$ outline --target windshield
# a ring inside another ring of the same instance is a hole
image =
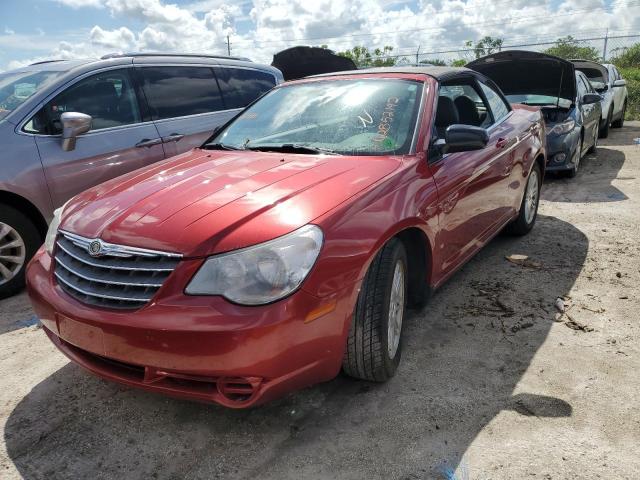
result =
[[[290,85],[273,90],[245,111],[212,141],[209,145],[215,144],[224,148],[299,151],[303,153],[315,152],[359,155],[405,154],[409,152],[413,138],[423,85],[421,82],[389,79],[357,79],[322,81]]]
[[[520,103],[530,105],[557,105],[563,108],[570,108],[572,104],[570,100],[553,96],[530,94],[518,94],[516,95],[506,95],[506,97],[510,103]]]
[[[26,100],[35,93],[40,90],[63,72],[59,71],[40,71],[36,72],[30,71],[15,71],[0,74],[0,121],[18,107]]]

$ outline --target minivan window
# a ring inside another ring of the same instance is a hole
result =
[[[226,67],[217,67],[215,70],[225,103],[227,109],[243,108],[260,96],[275,86],[276,82],[274,75],[269,73],[251,69],[234,68]]]
[[[211,68],[205,67],[175,66],[139,67],[145,96],[149,104],[152,119],[157,120],[206,113],[225,109]]]
[[[41,90],[53,81],[64,72],[60,71],[13,71],[0,74],[0,120],[5,117],[14,110],[35,93]]]
[[[97,130],[137,123],[141,121],[140,111],[137,99],[128,71],[124,69],[117,69],[104,72],[82,79],[52,99],[24,127],[25,132],[55,135],[62,133],[61,114],[67,112],[78,112],[92,116],[92,130]]]

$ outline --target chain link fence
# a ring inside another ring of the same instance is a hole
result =
[[[636,35],[617,35],[586,38],[579,38],[567,37],[562,39],[537,41],[525,43],[503,39],[500,47],[489,45],[479,46],[480,42],[462,47],[443,48],[431,50],[422,48],[418,48],[413,52],[407,49],[401,49],[383,58],[395,59],[397,64],[444,63],[448,65],[454,63],[463,64],[481,56],[501,50],[525,50],[542,52],[560,46],[564,41],[576,50],[588,55],[593,59],[608,63],[614,58],[621,55],[634,44],[640,43],[640,34]]]

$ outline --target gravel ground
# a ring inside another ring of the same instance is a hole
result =
[[[498,237],[447,283],[421,312],[412,312],[407,321],[403,362],[397,376],[385,385],[373,385],[341,377],[254,410],[237,411],[171,399],[114,385],[93,377],[65,360],[38,329],[25,294],[0,302],[0,474],[3,480],[17,479],[363,479],[553,479],[640,478],[640,412],[637,407],[640,390],[639,310],[640,244],[640,150],[631,140],[640,136],[640,122],[611,131],[610,138],[601,142],[597,155],[585,158],[576,180],[552,178],[545,183],[539,219],[532,233],[524,238]],[[530,257],[525,265],[514,264],[504,257],[515,253]],[[567,314],[558,314],[554,303],[559,296]]]

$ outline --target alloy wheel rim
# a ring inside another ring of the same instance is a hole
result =
[[[13,279],[20,271],[25,263],[26,253],[26,249],[24,241],[18,232],[11,226],[0,221],[0,285],[7,283]]]
[[[403,319],[405,298],[405,272],[404,265],[400,259],[395,264],[390,297],[388,320],[388,335],[387,340],[388,354],[390,359],[394,359],[399,346]]]
[[[539,184],[537,172],[534,169],[530,174],[525,195],[525,219],[528,225],[533,221],[537,207],[539,192]]]

